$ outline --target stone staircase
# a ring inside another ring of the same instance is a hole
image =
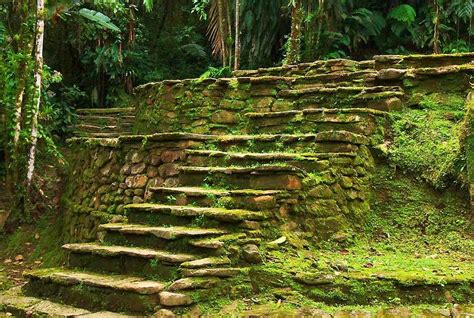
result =
[[[37,303],[52,302],[69,309],[59,310],[63,316],[149,316],[158,311],[172,310],[178,314],[185,312],[191,305],[209,300],[216,296],[239,297],[250,294],[249,269],[265,260],[264,247],[278,237],[274,229],[284,227],[291,230],[295,223],[325,239],[341,227],[360,221],[356,217],[364,214],[368,187],[373,164],[370,148],[384,142],[384,129],[387,125],[388,111],[400,107],[406,93],[400,86],[378,86],[374,61],[358,62],[339,60],[278,68],[236,72],[233,79],[209,80],[206,85],[226,87],[235,82],[256,84],[253,96],[267,92],[263,88],[257,89],[262,83],[286,83],[283,89],[271,93],[273,99],[267,103],[251,100],[252,108],[237,108],[237,114],[229,112],[213,121],[214,126],[199,134],[182,132],[199,126],[187,123],[178,109],[168,116],[161,116],[141,131],[144,135],[128,136],[136,125],[134,109],[79,110],[80,122],[76,127],[77,142],[95,142],[105,149],[105,159],[92,159],[78,169],[99,179],[108,176],[118,179],[92,191],[101,193],[102,197],[78,199],[78,203],[96,209],[104,204],[107,189],[112,187],[114,211],[125,213],[99,225],[96,241],[64,244],[69,256],[66,268],[43,269],[25,274],[29,281],[22,289],[21,296],[9,295],[0,298],[8,310],[19,314],[34,310]],[[192,82],[165,81],[166,92],[182,89]],[[192,121],[215,119],[222,113],[220,108]],[[112,152],[118,153],[120,165],[115,169]],[[227,95],[209,91],[203,94],[212,98]],[[84,184],[74,188],[79,194],[90,185]],[[166,101],[172,100],[179,104],[185,101],[167,95]],[[242,101],[237,98],[229,108],[240,107]],[[76,311],[75,315],[63,314],[68,310]],[[152,84],[140,88],[155,90]],[[303,211],[310,211],[311,217],[307,218]],[[297,215],[291,221],[287,221],[289,215]],[[183,106],[186,112],[195,112]]]
[[[86,108],[86,109],[77,109],[78,119],[78,123],[72,127],[73,133],[78,136],[96,138],[112,138],[124,135],[131,134],[135,116],[134,112],[135,112],[134,108]]]

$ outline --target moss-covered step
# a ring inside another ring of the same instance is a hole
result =
[[[95,133],[106,132],[112,132],[123,133],[125,134],[130,133],[133,124],[129,123],[115,124],[109,124],[103,125],[86,123],[82,122],[77,124],[73,126],[73,130],[76,132],[91,133],[97,132]]]
[[[380,55],[374,56],[375,63],[375,67],[377,70],[391,68],[403,69],[412,68],[421,68],[438,67],[452,65],[468,64],[474,62],[474,53],[458,53],[456,54],[447,54],[425,55]]]
[[[238,268],[224,267],[222,268],[214,268],[192,269],[183,269],[181,272],[184,277],[209,277],[228,278],[233,277],[244,274],[248,272],[248,268]]]
[[[366,87],[362,86],[348,87],[332,87],[316,86],[304,89],[291,89],[283,90],[278,94],[277,98],[293,101],[294,109],[317,108],[334,108],[338,109],[351,108],[368,108],[386,111],[402,107],[401,100],[405,95],[402,89],[397,86],[382,86]]]
[[[155,249],[123,246],[108,246],[97,243],[80,243],[76,244],[67,244],[62,247],[69,253],[69,265],[74,268],[81,268],[87,270],[102,272],[107,271],[107,272],[131,275],[135,275],[143,277],[152,277],[164,280],[168,280],[176,277],[176,269],[181,263],[199,259],[200,257],[196,255],[168,251]]]
[[[133,123],[136,117],[132,114],[127,114],[118,116],[114,114],[111,115],[107,114],[101,115],[87,114],[85,115],[78,115],[76,120],[80,123],[83,123],[99,125],[117,125],[123,123]]]
[[[117,138],[126,134],[118,132],[90,132],[78,131],[74,131],[74,133],[76,137],[89,139],[93,138],[106,139]]]
[[[377,74],[376,70],[370,69],[366,69],[368,70],[363,70],[351,72],[345,71],[329,73],[330,74],[322,74],[306,76],[295,77],[292,83],[292,87],[295,89],[302,89],[309,88],[316,85],[323,85],[327,87],[334,86],[374,86],[374,81]]]
[[[93,311],[106,310],[141,314],[147,312],[153,312],[154,307],[160,304],[159,298],[160,293],[165,290],[166,284],[161,282],[148,280],[137,277],[99,274],[95,273],[53,268],[54,269],[43,269],[25,273],[25,275],[29,280],[28,284],[23,287],[23,292],[27,295],[43,298],[64,303]]]
[[[222,207],[236,209],[244,209],[256,211],[273,209],[278,207],[280,203],[293,196],[286,191],[276,190],[258,190],[252,189],[232,190],[204,187],[177,187],[173,188],[165,187],[153,187],[148,189],[152,194],[152,201],[176,205],[188,205],[206,207]]]
[[[85,309],[65,305],[38,298],[25,296],[20,293],[16,293],[12,295],[0,295],[0,316],[2,312],[7,313],[7,317],[10,316],[21,318],[34,317],[62,317],[60,318],[79,317],[88,315],[92,313]],[[118,315],[110,317],[131,317],[126,315]]]
[[[314,301],[324,303],[328,305],[371,305],[383,303],[390,303],[395,300],[398,304],[408,305],[413,304],[443,304],[451,302],[469,302],[473,296],[473,280],[465,279],[460,280],[454,279],[448,279],[436,282],[420,277],[415,280],[406,280],[404,276],[387,278],[382,275],[368,275],[353,273],[337,272],[316,272],[310,271],[293,274],[279,271],[269,266],[260,268],[252,267],[249,273],[250,278],[255,289],[260,292],[273,288],[285,288],[289,286],[294,290],[303,294]]]
[[[142,204],[133,204],[125,206],[129,222],[162,226],[181,226],[190,225],[202,227],[211,224],[215,226],[219,224],[223,226],[243,226],[247,221],[256,222],[264,220],[269,217],[265,213],[246,210],[236,209],[215,208],[171,205],[146,203]]]
[[[135,108],[131,107],[126,107],[128,108],[84,108],[78,109],[76,110],[77,114],[82,115],[117,115],[121,116],[126,115],[130,115],[135,113]]]
[[[186,162],[192,166],[220,167],[245,166],[253,167],[254,166],[267,164],[270,165],[286,165],[303,169],[308,172],[314,172],[323,171],[328,168],[328,159],[336,157],[355,157],[356,153],[316,153],[312,154],[298,153],[272,152],[236,152],[232,151],[198,150],[189,149],[184,151],[187,155]]]
[[[99,225],[99,230],[104,232],[103,242],[108,245],[115,245],[138,246],[152,248],[157,248],[175,252],[189,252],[191,248],[186,244],[190,239],[197,238],[212,238],[227,233],[225,230],[216,228],[204,228],[177,226],[163,226],[159,227],[134,224],[123,224],[112,223]],[[192,250],[192,252],[200,252],[197,250]]]
[[[337,109],[331,109],[321,108],[319,109],[307,109],[299,111],[266,112],[256,113],[247,113],[246,116],[250,119],[249,126],[250,130],[257,133],[311,133],[325,131],[343,130],[352,132],[358,134],[369,136],[376,132],[378,127],[385,127],[385,120],[388,116],[388,113],[371,109],[363,108]]]
[[[212,238],[194,239],[189,241],[189,244],[193,246],[208,249],[220,249],[226,246],[234,245],[255,244],[259,244],[261,240],[258,238],[254,238],[248,237],[247,233],[235,233]]]
[[[212,186],[226,186],[233,189],[249,189],[247,188],[262,190],[300,190],[302,187],[302,179],[305,174],[305,170],[292,166],[263,165],[255,167],[211,167],[189,166],[183,166],[179,168],[180,172],[179,180],[181,185],[190,186],[197,186],[205,184]]]
[[[327,131],[314,134],[270,134],[248,135],[209,135],[186,133],[162,133],[147,135],[126,135],[108,139],[96,138],[71,138],[67,140],[68,144],[75,147],[80,146],[88,147],[95,146],[108,147],[118,149],[140,144],[144,149],[163,148],[196,149],[207,149],[211,148],[215,150],[244,149],[248,152],[300,152],[305,153],[316,152],[320,153],[347,152],[356,152],[358,149],[357,145],[367,145],[371,143],[367,137],[362,135],[340,130],[341,131]]]
[[[357,61],[345,59],[330,59],[332,60],[318,61],[293,65],[285,65],[277,67],[265,68],[260,68],[256,70],[240,70],[232,72],[234,77],[248,77],[271,76],[310,76],[320,74],[328,74],[340,72],[356,72],[362,70],[369,70],[374,69],[374,60],[362,61]]]

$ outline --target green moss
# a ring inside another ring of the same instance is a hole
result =
[[[465,160],[460,141],[460,136],[464,111],[464,97],[456,94],[435,94],[425,95],[419,103],[418,108],[406,109],[393,115],[393,122],[392,126],[393,142],[389,152],[389,159],[392,164],[408,172],[419,174],[422,179],[437,187],[442,187],[449,181],[453,179],[462,179],[463,168],[465,164]]]

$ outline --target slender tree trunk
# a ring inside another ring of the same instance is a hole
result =
[[[240,0],[236,0],[235,7],[235,51],[234,70],[239,70],[240,68],[240,57],[241,53],[240,32]]]
[[[28,0],[26,1],[18,1],[18,7],[20,24],[19,31],[20,39],[17,47],[18,53],[23,54],[23,59],[20,63],[16,72],[17,83],[15,97],[15,107],[11,119],[13,123],[13,135],[6,150],[6,163],[7,169],[6,184],[7,190],[11,196],[15,191],[15,186],[19,181],[19,177],[18,154],[20,154],[19,144],[22,127],[24,102],[27,84],[28,74],[29,69],[28,64],[28,60],[32,53],[33,46],[31,34],[31,30],[28,29],[29,10],[32,3]]]
[[[232,29],[232,22],[231,7],[230,2],[226,2],[226,20],[227,24],[226,37],[226,43],[228,46],[228,53],[229,67],[232,68],[233,58],[233,43],[232,38],[233,34]]]
[[[35,72],[34,77],[35,81],[34,86],[34,93],[35,99],[32,107],[31,130],[31,142],[28,160],[28,166],[26,179],[27,189],[31,187],[35,166],[36,152],[38,137],[38,118],[40,109],[42,86],[43,58],[44,30],[44,0],[37,0],[36,12],[37,16],[36,26],[35,55]]]
[[[217,5],[219,22],[219,28],[221,33],[221,37],[222,53],[221,51],[222,57],[222,61],[223,67],[227,67],[227,56],[226,43],[226,39],[224,11],[224,7],[223,0],[215,0],[217,1]]]
[[[295,0],[294,6],[292,8],[292,19],[291,32],[288,51],[286,61],[287,64],[295,64],[299,62],[301,47],[301,26],[303,19],[302,0]]]
[[[433,0],[433,4],[435,13],[434,24],[433,45],[433,53],[436,54],[441,54],[440,39],[440,23],[441,25],[440,16],[440,6],[438,2],[438,0]]]

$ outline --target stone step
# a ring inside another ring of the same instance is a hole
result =
[[[101,272],[105,271],[113,273],[139,276],[142,277],[151,277],[165,281],[175,278],[177,266],[184,262],[200,259],[200,256],[190,254],[161,250],[157,249],[122,246],[115,245],[111,246],[102,245],[97,243],[80,243],[76,244],[67,244],[62,247],[69,252],[69,266],[73,268],[83,269],[87,271],[96,271]]]
[[[196,256],[185,254],[174,254],[169,252],[151,249],[147,249],[134,247],[116,246],[106,246],[95,243],[77,243],[73,244],[66,244],[62,247],[69,252],[79,254],[92,254],[97,256],[106,257],[127,256],[148,259],[155,259],[165,263],[180,264],[187,261],[196,260]]]
[[[389,113],[366,108],[333,109],[321,108],[309,109],[277,112],[247,113],[246,115],[250,120],[250,127],[252,132],[259,133],[310,133],[337,130],[349,131],[353,133],[369,136],[376,131],[378,126],[382,125]]]
[[[43,269],[30,272],[24,274],[29,280],[28,284],[23,288],[25,294],[43,298],[53,301],[60,301],[64,303],[93,311],[102,310],[109,310],[118,312],[137,313],[142,313],[149,312],[156,306],[160,305],[160,293],[165,290],[166,285],[161,282],[147,280],[137,277],[99,274],[63,269]],[[101,297],[101,295],[107,295],[107,297]]]
[[[267,164],[283,164],[302,169],[307,172],[325,171],[328,167],[327,163],[329,159],[338,158],[355,157],[356,153],[321,153],[311,154],[297,153],[275,152],[265,152],[261,153],[247,152],[231,152],[208,150],[186,150],[185,152],[187,155],[186,161],[189,165],[194,166],[220,167],[235,166],[253,166]]]
[[[295,89],[301,89],[310,87],[318,84],[327,86],[332,84],[336,86],[351,86],[358,85],[369,86],[373,86],[377,72],[372,69],[365,69],[367,70],[353,71],[342,71],[325,74],[321,74],[306,76],[294,77],[294,80],[291,86]]]
[[[265,68],[260,68],[256,70],[241,70],[232,72],[234,77],[248,77],[271,76],[310,76],[318,74],[328,74],[345,71],[346,72],[353,72],[361,70],[369,70],[374,69],[375,63],[373,60],[365,61],[356,61],[345,59],[330,59],[332,60],[310,62],[293,65],[285,65],[277,67]]]
[[[179,179],[181,185],[192,186],[197,186],[204,185],[220,187],[221,186],[227,186],[236,189],[278,190],[289,190],[287,191],[300,190],[302,187],[302,180],[306,172],[298,167],[290,166],[263,165],[256,167],[209,167],[187,166],[179,167],[180,173]]]
[[[199,289],[209,289],[218,285],[223,281],[217,277],[188,277],[186,278],[182,278],[178,280],[173,282],[172,284],[168,286],[167,290],[172,291],[194,290]]]
[[[105,115],[78,115],[78,121],[81,123],[85,123],[103,125],[107,125],[123,123],[129,123],[133,124],[135,119],[135,116],[130,114],[130,115],[111,116],[107,116],[107,114]]]
[[[169,251],[175,253],[177,252],[190,253],[206,257],[212,254],[216,254],[212,250],[195,247],[188,244],[189,240],[196,238],[210,238],[227,233],[226,230],[215,228],[205,228],[178,226],[170,226],[168,225],[157,227],[135,224],[107,224],[99,226],[100,233],[104,233],[100,240],[106,245],[135,246]]]
[[[287,191],[273,190],[256,190],[252,189],[234,190],[217,189],[198,187],[180,187],[174,188],[158,187],[149,189],[152,193],[152,197],[153,201],[176,205],[188,205],[206,207],[216,207],[216,206],[229,208],[246,209],[256,211],[272,209],[277,207],[280,199],[286,198],[291,195]]]
[[[211,249],[219,249],[227,245],[234,243],[241,245],[251,243],[259,243],[258,239],[248,238],[247,234],[243,233],[237,233],[233,234],[229,234],[214,238],[196,239],[190,241],[189,244],[196,247]]]
[[[336,95],[340,93],[344,93],[352,96],[356,99],[365,99],[372,96],[366,94],[389,93],[393,93],[393,96],[403,96],[403,90],[398,86],[381,86],[367,87],[363,86],[345,87],[335,87],[316,86],[305,89],[293,89],[283,90],[279,93],[279,97],[298,97],[308,95],[318,94],[323,95]]]
[[[56,317],[60,318],[87,317],[92,317],[90,311],[76,307],[64,305],[38,298],[24,296],[19,294],[17,295],[0,295],[0,312],[7,312],[8,316],[17,317]],[[132,317],[134,316],[120,315],[116,315],[112,313],[108,313],[114,315],[102,317]]]
[[[209,135],[186,133],[161,133],[149,135],[124,135],[119,137],[114,144],[121,144],[138,143],[146,141],[147,147],[162,146],[176,146],[176,144],[183,148],[199,148],[204,149],[211,146],[216,150],[228,151],[238,149],[244,149],[248,152],[281,152],[326,153],[357,152],[360,145],[370,145],[370,139],[365,136],[345,131],[327,131],[314,134],[272,134],[250,135]],[[72,138],[68,139],[69,144],[78,143],[87,143],[92,142],[99,143],[101,139],[95,140],[92,135],[89,139],[85,138]]]
[[[292,102],[293,109],[326,108],[342,109],[359,108],[366,108],[387,111],[398,110],[403,107],[403,99],[405,95],[404,91],[399,86],[380,86],[366,87],[362,86],[356,87],[337,87],[315,86],[310,88],[298,89],[290,89],[281,91],[278,96],[280,99]]]
[[[260,221],[268,218],[264,213],[251,211],[247,210],[203,207],[185,206],[158,204],[145,204],[133,204],[125,206],[128,218],[130,222],[158,225],[180,225],[199,224],[199,227],[205,226],[207,222],[215,225],[216,222],[224,226],[236,225],[238,226],[242,223],[248,221]]]
[[[76,136],[81,137],[87,138],[91,138],[95,139],[98,138],[102,139],[117,138],[124,135],[128,134],[132,134],[131,133],[127,133],[109,132],[100,132],[102,133],[94,132],[87,132],[78,131],[74,132]]]
[[[402,69],[417,68],[425,68],[446,66],[453,65],[470,64],[474,59],[474,53],[458,53],[456,54],[447,54],[425,55],[382,55],[374,56],[375,62],[375,68],[378,70],[390,68]]]
[[[111,124],[113,125],[106,124],[108,125],[101,125],[84,123],[80,123],[75,125],[74,124],[73,130],[77,132],[84,132],[86,133],[91,132],[95,133],[106,132],[117,132],[119,133],[123,132],[125,133],[131,130],[133,124],[129,123],[122,123],[115,125]]]
[[[52,282],[66,286],[83,285],[93,287],[123,291],[135,293],[143,295],[148,295],[157,294],[165,289],[165,284],[157,281],[148,281],[138,277],[111,275],[107,275],[75,271],[66,269],[56,268],[47,268],[24,273],[23,276],[31,280],[39,280],[45,283]]]
[[[182,270],[182,275],[185,277],[211,277],[228,278],[243,274],[248,271],[244,268],[208,268],[204,269],[186,269]]]
[[[77,114],[82,115],[98,115],[111,114],[130,115],[134,115],[135,113],[135,108],[131,107],[127,107],[129,108],[88,108],[78,109],[76,110]]]
[[[229,265],[231,264],[231,260],[227,257],[223,256],[225,257],[210,257],[193,261],[185,262],[180,265],[181,268],[186,269],[196,269],[222,266]]]
[[[206,229],[202,228],[180,227],[154,227],[142,225],[134,224],[124,224],[111,223],[107,224],[99,225],[99,229],[112,232],[119,232],[125,235],[152,235],[164,239],[169,240],[173,240],[184,237],[197,237],[218,235],[225,234],[226,231],[219,229]]]

